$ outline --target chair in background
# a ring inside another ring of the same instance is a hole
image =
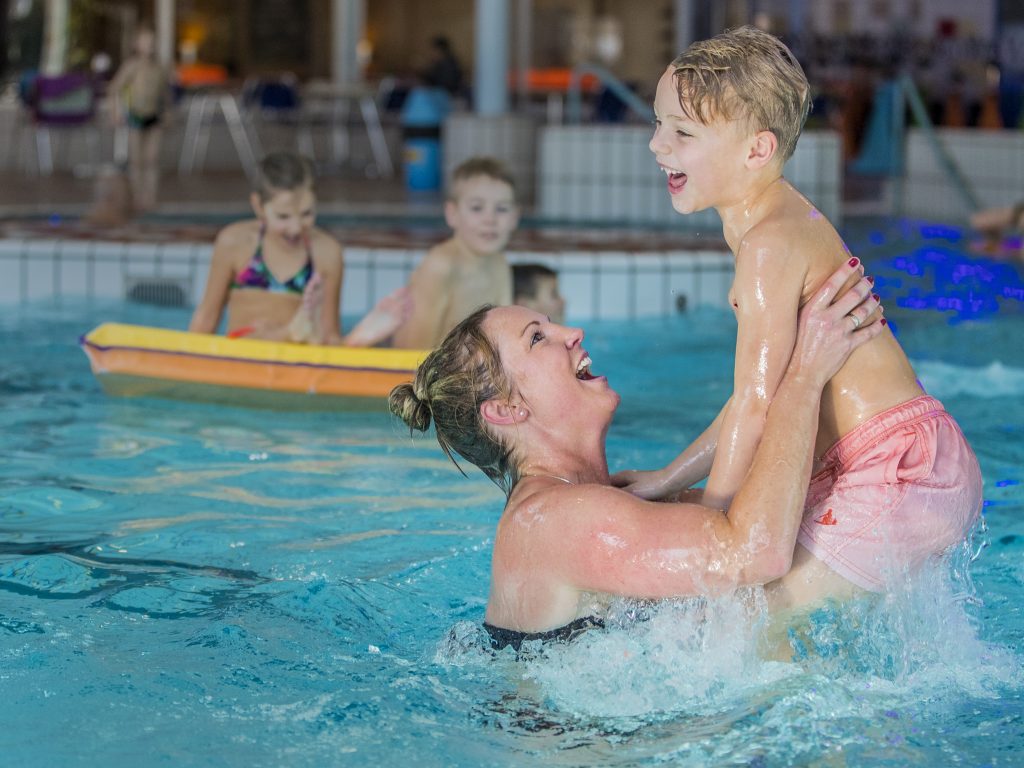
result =
[[[294,135],[299,151],[312,158],[314,152],[313,141],[310,127],[303,110],[298,79],[294,74],[287,72],[278,75],[248,78],[243,85],[241,100],[242,106],[255,130],[256,142],[261,150],[256,154],[262,154],[263,134],[260,129],[276,126],[287,128],[289,137]]]
[[[95,165],[99,149],[99,134],[94,120],[96,108],[96,91],[91,77],[84,73],[71,72],[55,76],[39,75],[33,80],[27,95],[35,131],[38,170],[41,174],[50,175],[54,169],[54,130],[66,133],[84,131],[87,144],[87,162]]]

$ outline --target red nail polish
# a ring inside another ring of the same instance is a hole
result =
[[[848,262],[849,267],[854,267],[858,265],[859,261],[860,260],[856,257],[852,257]]]
[[[867,276],[866,278],[872,286],[873,285],[874,285],[875,280],[874,279],[872,276]]]
[[[880,297],[879,294],[875,293],[871,295],[875,301],[878,302],[880,301]]]
[[[881,325],[886,326],[887,326],[887,320],[884,318],[883,317],[880,321]]]

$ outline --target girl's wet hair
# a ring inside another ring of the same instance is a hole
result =
[[[488,428],[480,413],[481,405],[490,399],[511,399],[511,385],[503,369],[497,349],[483,331],[483,322],[492,305],[485,305],[459,323],[417,369],[415,380],[395,387],[389,395],[389,409],[409,426],[410,430],[427,431],[433,421],[437,440],[445,453],[462,472],[454,453],[479,467],[508,497],[519,478],[511,448],[503,444]]]
[[[264,202],[272,198],[275,193],[312,187],[314,179],[314,171],[312,163],[308,158],[293,152],[282,151],[268,154],[261,161],[258,168],[258,178],[255,191]]]

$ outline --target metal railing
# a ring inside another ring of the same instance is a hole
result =
[[[636,95],[631,89],[608,70],[600,65],[591,63],[578,66],[572,70],[566,100],[567,121],[572,124],[579,124],[582,119],[582,81],[584,76],[592,75],[606,88],[635,114],[647,123],[654,118],[653,108]]]

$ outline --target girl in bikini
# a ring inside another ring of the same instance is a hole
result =
[[[411,311],[407,289],[403,288],[385,297],[344,337],[340,331],[339,308],[344,263],[341,246],[331,235],[314,226],[316,197],[313,188],[313,174],[310,162],[295,153],[281,152],[269,154],[260,164],[257,188],[250,197],[256,218],[227,225],[216,237],[205,293],[191,320],[189,331],[214,334],[227,307],[227,335],[279,341],[371,347],[388,339]]]

